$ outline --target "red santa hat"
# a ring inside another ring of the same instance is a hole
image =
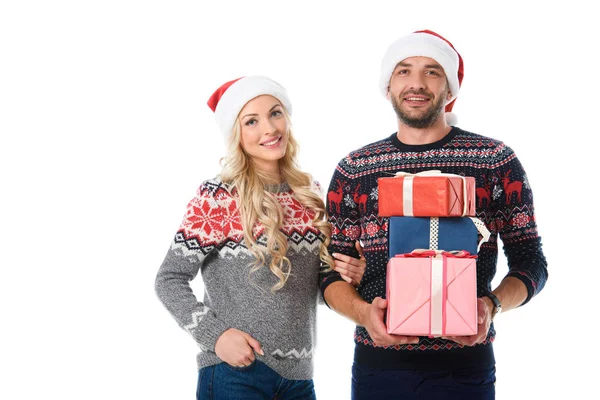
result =
[[[382,60],[379,87],[382,94],[387,97],[389,83],[393,72],[398,63],[407,58],[411,57],[420,56],[432,58],[441,65],[448,79],[449,87],[452,97],[445,106],[446,120],[449,125],[455,125],[457,121],[456,115],[451,112],[459,91],[464,74],[463,59],[450,42],[440,35],[430,30],[421,30],[402,37],[397,40],[389,46]]]
[[[226,139],[231,135],[236,120],[243,107],[251,100],[261,95],[270,95],[278,99],[282,104],[290,116],[292,112],[292,106],[286,90],[278,83],[267,77],[261,76],[246,76],[229,81],[218,88],[209,99],[207,103],[211,110],[214,112],[218,127]]]

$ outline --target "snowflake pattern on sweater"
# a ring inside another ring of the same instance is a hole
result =
[[[243,228],[238,210],[237,199],[230,192],[228,186],[218,181],[208,180],[200,187],[197,194],[189,203],[186,211],[186,215],[176,236],[172,248],[179,249],[184,253],[204,257],[215,249],[222,251],[231,256],[237,256],[243,249],[247,250],[243,241]],[[315,213],[301,205],[290,190],[276,193],[277,200],[282,207],[284,219],[280,230],[288,237],[288,244],[294,252],[313,251],[316,243],[320,245],[319,237],[320,233],[313,227],[312,223]],[[258,243],[265,244],[266,240],[264,233],[264,227],[257,223],[253,230]],[[315,192],[321,193],[320,186],[315,182]]]
[[[447,136],[437,142],[425,145],[407,145],[399,141],[396,134],[352,152],[338,163],[327,194],[327,206],[332,229],[332,241],[329,251],[355,256],[354,241],[360,239],[363,244],[368,266],[357,292],[369,303],[376,297],[385,298],[388,243],[388,218],[378,216],[377,178],[391,176],[400,171],[412,173],[435,169],[443,172],[474,177],[476,181],[476,216],[485,223],[491,234],[489,241],[480,248],[477,264],[477,289],[479,297],[489,291],[497,269],[498,237],[502,241],[509,268],[508,275],[520,279],[528,289],[527,302],[543,288],[547,278],[546,260],[542,251],[535,220],[532,191],[523,168],[512,149],[500,141],[462,130],[454,127]],[[486,358],[490,364],[493,358],[491,343],[496,336],[493,324],[485,343],[467,350],[457,343],[438,338],[422,337],[417,345],[394,346],[385,349],[375,348],[365,328],[357,325],[355,332],[356,358],[376,367],[381,365],[383,356],[385,366],[411,368],[435,360],[436,365],[451,365],[462,357],[462,365],[478,364],[477,358]],[[328,285],[342,278],[332,271],[320,282],[323,294]],[[464,354],[469,354],[470,360],[464,360]],[[434,354],[430,357],[414,355]]]

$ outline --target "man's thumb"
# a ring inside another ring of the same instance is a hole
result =
[[[386,309],[387,307],[387,300],[380,298],[381,297],[376,297],[373,301],[373,303],[377,308],[382,309]]]

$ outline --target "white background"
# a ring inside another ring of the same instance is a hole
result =
[[[395,132],[395,114],[377,91],[379,63],[387,46],[399,36],[420,29],[431,29],[450,39],[465,59],[465,79],[454,109],[462,128],[502,140],[514,149],[525,167],[533,190],[539,227],[551,275],[544,291],[527,306],[497,317],[497,399],[555,398],[588,399],[597,375],[592,373],[598,357],[597,320],[598,257],[594,255],[597,245],[597,179],[591,165],[598,157],[598,105],[597,22],[584,1],[550,2],[505,1],[496,3],[447,1],[293,2],[252,1],[241,4],[225,1],[20,1],[0,2],[0,268],[0,399],[193,399],[196,385],[195,342],[181,330],[154,296],[154,278],[191,197],[202,180],[215,176],[224,148],[206,100],[222,82],[244,75],[267,74],[288,88],[294,107],[293,122],[301,145],[300,164],[326,187],[337,162],[351,150]],[[349,399],[353,325],[327,308],[320,307],[315,385],[320,399]],[[498,280],[507,270],[501,253]],[[200,297],[202,285],[194,283]]]

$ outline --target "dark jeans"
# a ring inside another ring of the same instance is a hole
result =
[[[200,369],[196,396],[198,400],[253,400],[257,399],[274,400],[316,400],[313,380],[289,380],[282,377],[262,362],[257,360],[249,366],[241,368],[235,367],[222,363]]]
[[[411,400],[416,399],[449,400],[495,400],[495,367],[480,369],[473,369],[450,371],[385,370],[366,368],[354,363],[352,370],[352,400]]]

